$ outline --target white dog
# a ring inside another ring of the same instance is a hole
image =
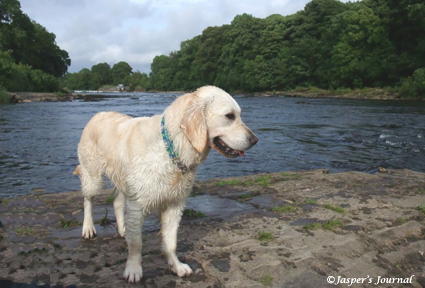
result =
[[[258,140],[252,131],[244,125],[240,116],[241,110],[237,103],[229,94],[214,86],[205,86],[192,93],[179,97],[159,116],[134,118],[114,112],[100,112],[91,119],[83,131],[78,148],[79,165],[74,172],[80,176],[84,201],[84,219],[82,235],[85,239],[97,236],[92,216],[92,197],[99,193],[103,186],[103,176],[107,174],[119,193],[113,202],[119,234],[126,237],[129,253],[123,277],[129,282],[134,283],[139,282],[143,275],[141,264],[142,237],[141,230],[145,215],[157,209],[161,214],[163,249],[172,271],[181,277],[192,274],[191,268],[186,264],[180,262],[176,256],[177,232],[185,202],[191,190],[198,165],[205,160],[211,148],[230,159],[245,155],[244,151],[251,148]],[[124,224],[124,206],[126,202],[126,215]]]

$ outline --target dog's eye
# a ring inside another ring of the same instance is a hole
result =
[[[229,120],[234,120],[235,119],[235,115],[233,113],[229,113],[225,115]]]

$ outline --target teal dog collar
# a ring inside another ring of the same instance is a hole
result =
[[[162,138],[164,142],[169,156],[173,163],[178,167],[180,171],[184,174],[191,171],[195,168],[195,165],[187,166],[181,161],[175,149],[173,141],[170,136],[169,132],[166,127],[165,124],[165,119],[166,118],[162,117],[161,124],[161,130]]]

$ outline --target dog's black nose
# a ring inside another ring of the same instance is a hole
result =
[[[250,138],[250,142],[252,146],[256,144],[257,143],[259,139],[254,135],[253,134]]]

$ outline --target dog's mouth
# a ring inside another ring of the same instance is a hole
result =
[[[227,157],[232,158],[236,158],[240,156],[244,156],[244,151],[239,151],[231,148],[222,140],[219,137],[215,137],[213,140],[213,148],[221,154]]]

